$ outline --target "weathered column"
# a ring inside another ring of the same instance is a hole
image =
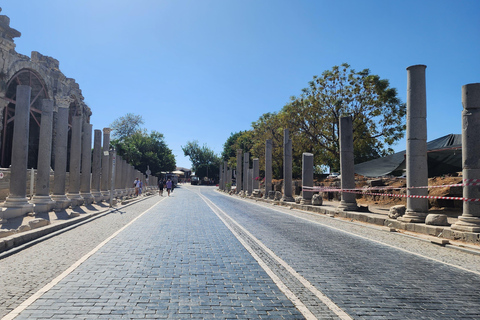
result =
[[[253,193],[253,169],[248,169],[248,184],[247,188],[248,190],[248,194],[250,197]]]
[[[406,163],[407,187],[424,187],[428,185],[427,145],[426,100],[426,96],[425,65],[415,65],[407,68],[407,137]],[[424,222],[428,212],[428,199],[414,198],[408,197],[413,195],[428,196],[428,189],[422,189],[407,189],[407,203],[405,215],[396,219],[405,222]]]
[[[249,152],[245,152],[247,153],[244,153],[243,162],[243,190],[245,193],[246,196],[248,193],[248,177],[249,163],[249,159],[250,155]]]
[[[96,203],[100,202],[104,199],[100,191],[101,189],[101,161],[102,157],[101,142],[102,134],[101,130],[96,129],[94,132],[94,144],[93,153],[92,176],[92,184],[91,188],[92,190],[92,194]]]
[[[480,146],[478,141],[480,136],[480,83],[463,85],[462,90],[462,102],[463,106],[462,117],[462,161],[463,175],[464,183],[468,183],[472,179],[480,179]],[[458,217],[458,221],[451,226],[452,230],[480,233],[480,202],[463,201],[463,211],[462,215]],[[463,197],[469,199],[480,199],[480,187],[476,186],[463,186]]]
[[[121,184],[122,196],[126,197],[127,195],[127,184],[126,180],[128,173],[128,165],[126,161],[127,160],[122,159],[122,163],[121,167],[122,169],[121,180]]]
[[[111,128],[103,128],[103,149],[101,165],[102,166],[101,183],[101,190],[103,197],[104,202],[110,200],[110,175],[111,171],[110,162],[110,136]]]
[[[283,186],[284,192],[281,201],[294,202],[294,199],[292,195],[292,141],[289,137],[289,130],[284,128],[284,139],[283,162]]]
[[[60,210],[64,209],[70,206],[71,200],[66,197],[66,177],[67,155],[68,133],[68,125],[69,107],[73,99],[68,97],[56,98],[57,118],[55,127],[56,129],[54,149],[55,162],[54,167],[54,182],[52,198],[55,202],[55,209]]]
[[[236,178],[236,192],[238,195],[242,189],[242,149],[237,149],[237,155]]]
[[[30,106],[31,87],[24,85],[18,85],[16,89],[16,96],[15,117],[13,133],[11,171],[10,188],[10,193],[3,205],[1,212],[0,221],[4,219],[8,219],[24,215],[26,213],[33,212],[34,205],[28,202],[26,195],[27,163],[28,159],[29,128]]]
[[[268,195],[269,191],[272,191],[272,142],[271,138],[266,140],[265,155],[265,193],[264,198],[268,200]]]
[[[47,212],[54,208],[55,203],[50,196],[50,171],[52,152],[52,139],[53,117],[53,111],[54,101],[45,99],[42,102],[42,109],[40,130],[39,139],[39,151],[37,163],[37,173],[35,194],[31,201],[35,205],[34,209],[36,213]]]
[[[304,189],[304,187],[313,187],[313,173],[314,161],[313,154],[309,153],[303,153],[302,158],[302,197],[301,204],[310,205],[312,204],[312,200],[313,192]]]
[[[228,162],[226,161],[224,161],[224,167],[223,171],[224,173],[224,177],[223,190],[225,191],[227,190],[228,176]]]
[[[80,186],[80,195],[83,197],[85,205],[89,205],[93,203],[94,198],[90,191],[91,189],[91,172],[92,164],[91,166],[92,153],[91,149],[92,139],[92,124],[84,122],[83,125],[82,151],[81,173]]]
[[[341,117],[339,122],[340,140],[340,161],[341,183],[341,189],[355,189],[354,157],[353,138],[353,122],[351,116],[344,117]],[[355,194],[353,193],[341,192],[341,201],[338,210],[349,211],[358,209]]]
[[[253,165],[253,190],[255,190],[259,189],[259,178],[260,180],[259,173],[259,159],[254,157],[252,167]]]
[[[82,116],[73,116],[72,121],[70,152],[70,159],[69,182],[69,190],[67,196],[71,201],[72,207],[81,205],[84,201],[83,197],[80,194],[80,171],[82,144],[81,145],[82,131]]]
[[[122,197],[122,187],[121,183],[122,169],[122,158],[121,156],[117,154],[116,159],[116,163],[115,174],[116,172],[115,179],[115,196],[118,197]],[[144,183],[144,190],[146,189]]]
[[[219,169],[219,189],[222,190],[223,190],[222,184],[223,184],[224,177],[223,176],[223,164],[220,164]]]

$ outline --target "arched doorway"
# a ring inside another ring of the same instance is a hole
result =
[[[12,150],[13,130],[13,126],[15,118],[16,92],[17,85],[27,85],[31,87],[30,112],[29,142],[28,159],[28,168],[37,168],[39,136],[42,105],[42,99],[48,99],[48,93],[43,79],[36,73],[29,69],[23,69],[18,72],[11,78],[7,84],[7,89],[5,95],[5,99],[8,103],[3,112],[3,122],[1,152],[0,167],[9,167],[12,161],[11,156]]]

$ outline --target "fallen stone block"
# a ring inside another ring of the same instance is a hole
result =
[[[0,238],[2,238],[7,237],[16,233],[17,231],[14,229],[9,229],[5,230],[0,230]]]
[[[268,194],[268,199],[274,200],[275,198],[276,191],[269,191]]]
[[[312,204],[315,206],[321,206],[323,203],[323,199],[321,195],[319,194],[314,194],[312,197]]]
[[[42,227],[50,224],[50,221],[49,221],[45,219],[40,218],[36,218],[36,219],[29,221],[29,225],[31,229],[34,229]]]
[[[399,217],[403,216],[405,213],[406,209],[405,205],[397,205],[391,207],[389,212],[388,217],[392,219],[396,219]]]
[[[449,224],[447,218],[448,217],[444,214],[428,214],[426,218],[425,223],[427,225],[446,226],[450,225]]]
[[[30,225],[22,225],[17,228],[17,232],[23,232],[31,230],[31,229]]]
[[[302,197],[300,196],[296,196],[295,198],[295,202],[296,204],[300,204],[300,203],[302,199]]]
[[[280,201],[282,197],[282,193],[278,191],[276,191],[275,194],[274,200],[279,201]]]

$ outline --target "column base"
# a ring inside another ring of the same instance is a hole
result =
[[[89,205],[93,203],[95,199],[91,193],[80,193],[81,197],[84,199],[84,203],[82,204],[86,205]]]
[[[310,199],[306,199],[302,198],[302,201],[301,199],[300,204],[305,205],[312,205],[312,200]]]
[[[340,204],[337,209],[337,210],[342,211],[356,211],[358,210],[358,206],[356,202],[347,202],[342,200],[340,203]]]
[[[25,197],[17,197],[19,198],[11,197],[7,197],[6,201],[2,205],[3,208],[0,208],[0,220],[9,219],[22,216],[26,214],[26,213],[30,213],[34,211],[34,205],[28,202],[28,199]]]
[[[295,202],[295,199],[293,197],[289,196],[286,196],[282,197],[280,201],[285,202]]]
[[[96,203],[98,203],[103,201],[103,197],[102,193],[98,191],[94,191],[93,193],[92,191],[92,195],[94,199],[95,204]]]
[[[34,204],[34,212],[37,213],[49,212],[53,209],[55,205],[55,201],[49,196],[39,196],[35,195],[30,202]]]
[[[54,209],[57,210],[62,210],[67,208],[70,207],[71,203],[71,200],[69,199],[64,195],[52,195],[51,197],[55,202]]]
[[[464,217],[460,216],[459,218],[458,216],[458,221],[452,225],[451,224],[451,229],[454,230],[468,232],[476,233],[480,233],[480,218],[476,217]]]
[[[427,215],[429,214],[425,212],[419,212],[409,211],[407,210],[405,214],[405,215],[402,216],[397,218],[398,221],[409,223],[424,223]]]
[[[74,207],[82,205],[84,203],[84,199],[83,198],[79,193],[71,194],[70,193],[66,195],[71,201],[71,206]]]
[[[103,196],[103,201],[109,201],[110,199],[110,191],[101,191],[101,192]]]

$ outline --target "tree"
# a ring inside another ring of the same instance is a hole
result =
[[[208,148],[205,143],[201,148],[197,140],[189,141],[185,146],[181,146],[185,156],[189,157],[192,164],[192,169],[199,178],[207,177],[211,178],[218,179],[219,166],[221,162],[221,158],[216,155],[214,151]]]
[[[138,131],[142,130],[140,126],[144,123],[142,116],[133,114],[128,112],[126,115],[115,120],[110,126],[112,130],[112,135],[114,139],[122,140],[127,137],[132,135]]]
[[[315,76],[307,88],[303,89],[300,97],[293,97],[290,103],[283,107],[282,112],[287,120],[287,127],[296,132],[293,137],[294,145],[302,148],[303,152],[313,152],[317,164],[326,164],[335,170],[339,170],[339,119],[343,116],[351,115],[353,119],[354,143],[354,156],[357,163],[373,159],[393,152],[390,146],[404,136],[406,107],[397,96],[396,89],[390,88],[388,80],[382,79],[376,75],[371,75],[368,69],[357,72],[345,63],[340,66],[335,66],[330,70],[323,72],[322,77]]]
[[[142,172],[146,172],[148,166],[154,176],[160,177],[162,171],[171,171],[175,170],[176,166],[175,158],[171,149],[168,148],[164,140],[163,134],[153,131],[149,134],[141,130],[139,130],[134,133],[121,139],[112,140],[112,144],[116,149],[118,154],[131,165],[135,166],[136,169]]]

